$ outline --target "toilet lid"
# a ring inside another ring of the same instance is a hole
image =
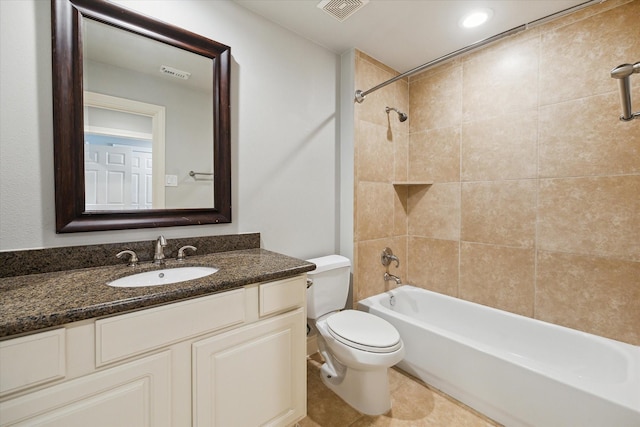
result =
[[[391,352],[399,349],[402,345],[398,331],[387,321],[372,314],[356,310],[344,310],[328,317],[326,321],[330,334],[336,339],[346,345],[362,350],[373,352]]]

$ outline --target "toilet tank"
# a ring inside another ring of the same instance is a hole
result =
[[[316,264],[316,269],[307,273],[309,279],[314,283],[307,288],[307,317],[311,319],[316,319],[327,313],[344,308],[347,301],[350,281],[350,259],[339,255],[330,255],[309,260],[307,261]]]

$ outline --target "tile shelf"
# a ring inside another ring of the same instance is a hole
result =
[[[391,183],[395,186],[423,186],[432,185],[434,181],[395,181]]]

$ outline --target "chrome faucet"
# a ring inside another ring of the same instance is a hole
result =
[[[187,245],[182,247],[178,250],[178,254],[176,260],[183,263],[186,258],[185,251],[187,250],[196,251],[197,249],[196,247],[189,245]]]
[[[163,250],[163,249],[167,244],[167,242],[164,236],[160,235],[156,241],[155,248],[154,258],[153,263],[156,264],[164,264],[165,262],[165,256]]]
[[[398,268],[400,264],[398,257],[394,255],[391,249],[387,247],[383,250],[381,257],[381,261],[382,265],[387,267],[392,263],[390,262],[395,262],[396,264],[396,268]]]
[[[401,279],[397,276],[394,275],[387,272],[384,273],[384,278],[385,282],[388,281],[392,281],[392,280],[396,282],[396,284],[400,285],[401,283]]]
[[[129,261],[128,266],[133,267],[134,267],[138,264],[139,260],[136,253],[134,251],[128,250],[123,250],[116,255],[117,258],[121,258],[127,255],[131,256],[130,257]]]

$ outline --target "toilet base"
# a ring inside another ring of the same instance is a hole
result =
[[[388,374],[388,368],[363,371],[347,368],[345,376],[340,385],[332,384],[330,380],[323,375],[321,369],[321,376],[323,383],[356,410],[364,414],[373,416],[383,414],[387,412],[391,409],[391,401],[389,389]]]

